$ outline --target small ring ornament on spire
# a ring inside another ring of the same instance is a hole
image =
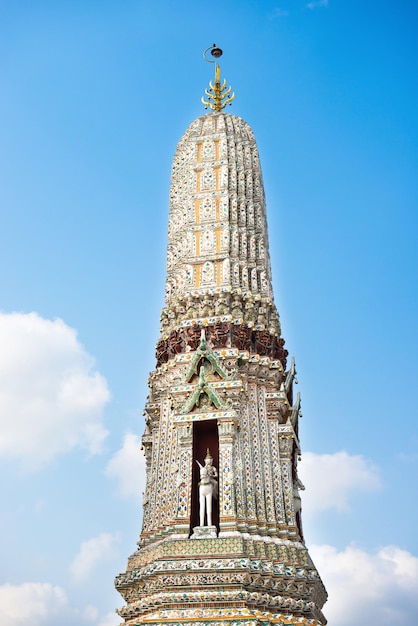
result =
[[[221,49],[214,44],[213,45],[206,48],[204,52],[203,51],[203,56],[204,60],[210,63],[215,63],[215,61],[211,59],[208,59],[206,55],[209,50],[211,51],[211,55],[216,59],[220,57],[223,53],[222,49]]]
[[[207,99],[203,96],[201,100],[205,107],[218,112],[222,111],[228,103],[229,105],[235,97],[235,93],[232,92],[232,86],[227,87],[226,79],[221,83],[220,67],[215,60],[209,59],[207,57],[207,53],[210,49],[212,56],[216,59],[223,55],[223,51],[214,44],[206,48],[203,54],[204,60],[210,63],[215,63],[215,78],[214,85],[211,80],[209,84],[210,89],[205,89],[205,92]]]

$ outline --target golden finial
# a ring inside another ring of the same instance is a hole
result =
[[[209,108],[214,111],[221,111],[228,104],[230,104],[235,97],[235,93],[232,92],[232,87],[227,87],[226,79],[221,83],[220,66],[214,61],[206,57],[206,53],[210,50],[212,56],[216,59],[222,55],[223,51],[214,44],[207,48],[203,54],[203,58],[208,62],[215,63],[215,80],[214,84],[210,80],[210,90],[205,88],[205,93],[207,97],[207,101],[203,96],[201,100],[205,107],[205,108]]]

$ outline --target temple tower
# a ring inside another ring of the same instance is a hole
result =
[[[143,525],[137,550],[129,557],[126,572],[117,576],[116,587],[127,603],[119,612],[124,624],[224,626],[326,625],[321,609],[327,594],[303,540],[300,491],[303,487],[297,473],[300,396],[293,393],[295,370],[293,358],[289,364],[272,291],[265,201],[258,151],[252,130],[244,120],[223,111],[235,96],[221,79],[219,65],[215,62],[215,78],[202,101],[212,111],[194,120],[178,143],[172,167],[167,256],[166,302],[161,317],[161,334],[156,347],[156,367],[149,377],[150,391],[144,412],[146,425],[142,441],[146,459],[147,482],[143,500]],[[215,58],[222,53],[215,45],[209,49]]]

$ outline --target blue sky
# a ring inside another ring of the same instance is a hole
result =
[[[113,589],[113,576],[122,571],[140,533],[143,462],[138,446],[149,372],[154,368],[154,350],[163,298],[170,166],[177,141],[193,119],[205,111],[199,101],[214,69],[202,60],[202,50],[215,42],[224,49],[222,72],[238,94],[230,110],[250,123],[257,137],[266,191],[275,296],[288,349],[296,358],[303,413],[301,430],[305,536],[331,597],[324,611],[334,626],[403,625],[418,622],[417,411],[414,400],[417,376],[417,162],[418,158],[416,6],[404,1],[318,0],[178,2],[20,0],[14,3],[0,0],[0,336],[0,457],[1,505],[0,622],[6,626],[53,626],[59,614],[61,625],[115,626],[114,608],[123,604]]]

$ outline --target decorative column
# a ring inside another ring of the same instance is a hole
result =
[[[191,482],[190,477],[192,473],[192,423],[182,424],[177,426],[177,437],[179,454],[179,458],[177,478],[175,485],[177,489],[177,499],[176,512],[175,533],[188,536],[190,527],[191,503]]]
[[[220,529],[219,536],[225,536],[229,532],[237,530],[237,521],[234,482],[233,459],[233,450],[236,437],[237,426],[235,420],[218,421],[219,445],[219,509]]]
[[[294,507],[293,477],[292,470],[295,437],[293,429],[289,423],[284,425],[280,425],[278,430],[279,434],[279,443],[281,471],[282,489],[284,496],[284,502],[287,531],[288,537],[296,537],[297,531]]]

